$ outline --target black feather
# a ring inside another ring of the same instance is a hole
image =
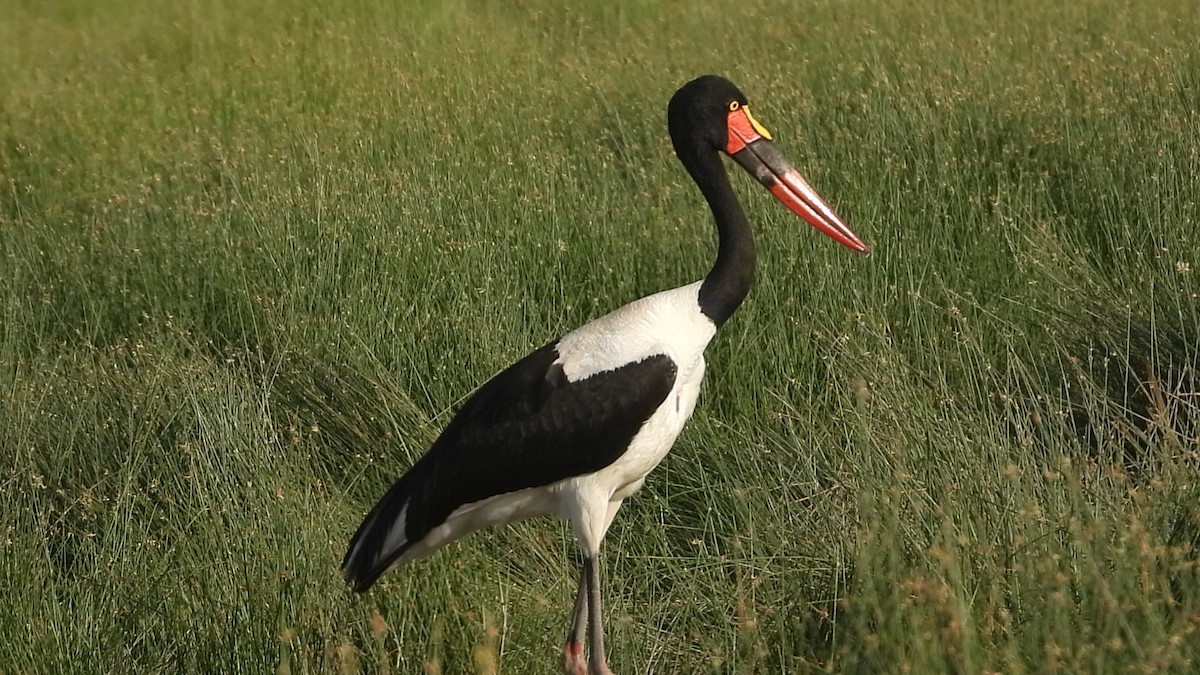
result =
[[[401,555],[449,517],[457,508],[483,499],[598,471],[619,459],[634,436],[672,390],[678,370],[667,355],[656,355],[570,383],[560,364],[555,342],[530,354],[489,380],[467,401],[425,455],[393,485],[372,510],[354,536],[342,565],[346,577],[359,592],[365,590]],[[406,545],[393,550],[383,550],[388,530],[406,505]]]

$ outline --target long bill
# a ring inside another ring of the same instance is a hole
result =
[[[869,249],[822,198],[813,190],[799,173],[775,147],[768,132],[751,115],[746,105],[730,110],[728,117],[728,142],[726,151],[737,163],[750,173],[781,202],[815,228],[847,247],[859,252],[868,253]]]

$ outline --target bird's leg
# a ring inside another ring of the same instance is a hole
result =
[[[587,596],[589,651],[589,675],[613,675],[606,662],[601,605],[601,598],[598,555],[594,554],[585,554],[584,561],[584,572],[587,578]]]
[[[587,675],[586,670],[587,663],[584,651],[584,640],[588,622],[587,570],[586,565],[581,568],[578,587],[572,615],[571,626],[565,642],[563,662],[564,666],[564,672],[568,675]]]

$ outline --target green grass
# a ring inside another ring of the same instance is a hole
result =
[[[552,2],[336,3],[0,1],[0,376],[0,672],[550,672],[557,662],[576,577],[574,543],[566,525],[544,519],[474,536],[393,574],[366,596],[351,594],[336,569],[348,537],[373,500],[421,453],[472,387],[530,349],[632,298],[699,278],[714,255],[709,214],[671,153],[664,122],[668,96],[691,76],[718,71],[742,85],[782,149],[876,251],[859,258],[811,231],[739,174],[735,180],[758,231],[761,269],[750,299],[709,348],[709,378],[700,408],[671,455],[619,515],[606,544],[610,661],[617,673],[994,672],[1188,672],[1200,666],[1200,199],[1200,17],[1190,3],[898,3],[637,2],[569,11]]]

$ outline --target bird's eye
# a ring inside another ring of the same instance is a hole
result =
[[[731,112],[735,111],[739,109],[741,104],[736,100],[732,100],[728,105],[729,111]]]

